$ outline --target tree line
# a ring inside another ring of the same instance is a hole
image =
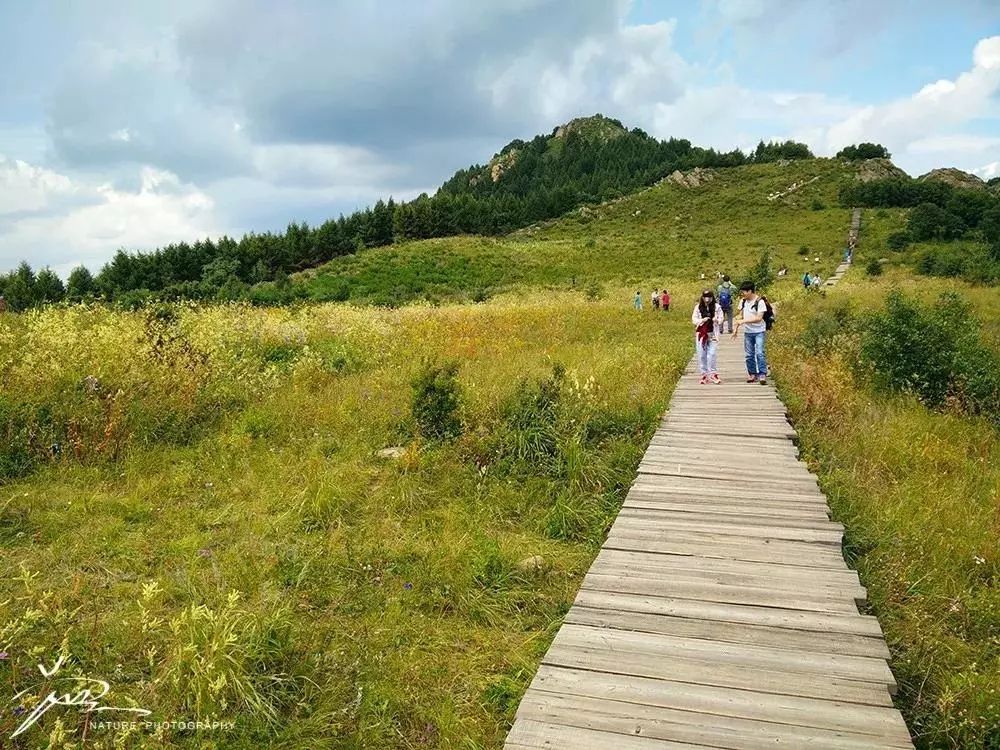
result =
[[[941,181],[931,180],[922,181],[910,178],[892,178],[864,183],[847,183],[840,188],[840,201],[843,206],[884,207],[909,208],[906,229],[892,234],[886,240],[891,249],[902,250],[914,243],[951,243],[955,240],[966,240],[965,245],[937,244],[923,248],[915,258],[915,266],[919,272],[930,275],[958,277],[981,283],[994,283],[1000,280],[1000,194],[990,190],[957,187]]]
[[[497,235],[559,216],[583,204],[610,200],[649,185],[680,169],[724,167],[814,157],[806,145],[792,141],[761,143],[747,154],[739,150],[724,152],[694,146],[687,139],[656,140],[639,129],[625,130],[618,121],[599,117],[588,119],[606,126],[597,133],[584,127],[561,135],[540,135],[529,141],[513,140],[491,163],[458,170],[432,197],[425,193],[410,202],[379,201],[373,206],[311,227],[304,223],[290,223],[284,232],[249,233],[238,239],[228,237],[170,244],[150,252],[130,252],[121,248],[96,276],[83,266],[74,269],[65,284],[48,268],[35,273],[26,263],[0,278],[0,295],[4,295],[8,309],[18,310],[49,302],[104,298],[133,307],[151,299],[249,300],[266,305],[294,300],[298,292],[288,275],[358,251],[402,241],[467,234]]]

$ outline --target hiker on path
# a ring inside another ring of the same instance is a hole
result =
[[[734,284],[732,284],[728,275],[724,275],[722,283],[718,286],[717,291],[718,302],[721,307],[727,327],[727,333],[733,333],[733,303],[737,291]]]
[[[637,310],[642,310],[642,303],[641,292],[637,290],[635,294],[634,301],[634,308]]]
[[[670,295],[667,289],[663,289],[661,293],[660,302],[661,309],[666,312],[669,312],[670,302]]]
[[[737,322],[733,336],[734,340],[743,327],[745,356],[748,383],[758,382],[766,386],[767,368],[765,356],[765,338],[767,326],[764,317],[769,311],[768,303],[756,294],[755,284],[749,280],[740,285],[741,298],[740,309],[741,319]]]
[[[814,290],[819,291],[822,284],[822,278],[817,274],[813,274],[811,281],[812,286]]]
[[[723,313],[721,305],[716,301],[715,294],[711,289],[705,289],[695,306],[692,315],[692,322],[695,327],[695,344],[701,376],[698,384],[721,384],[717,369],[717,357],[718,337],[721,332],[723,323]]]
[[[658,290],[654,289],[651,294],[651,304],[653,309],[655,310],[659,309],[659,294]]]
[[[802,277],[802,282],[804,289],[808,291],[812,284],[812,278],[809,272],[807,270]]]

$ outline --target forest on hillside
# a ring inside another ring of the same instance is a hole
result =
[[[695,146],[685,139],[657,140],[639,129],[626,130],[618,120],[598,116],[578,120],[527,141],[513,140],[489,163],[459,170],[432,196],[424,194],[409,202],[379,201],[373,206],[311,227],[304,223],[291,222],[284,232],[249,233],[238,239],[227,237],[175,243],[146,253],[120,249],[96,275],[83,266],[74,269],[65,283],[50,269],[33,270],[26,262],[0,278],[0,291],[9,309],[20,310],[47,303],[102,298],[132,308],[152,300],[248,300],[256,304],[278,304],[292,301],[303,291],[289,282],[289,275],[362,250],[402,241],[468,234],[499,235],[561,215],[581,205],[613,199],[652,184],[675,171],[701,167],[725,167],[813,157],[806,145],[790,141],[761,143],[751,152],[722,152]]]

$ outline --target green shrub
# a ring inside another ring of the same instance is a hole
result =
[[[449,362],[442,365],[426,363],[412,383],[412,393],[411,412],[419,433],[426,438],[434,440],[447,440],[458,436],[461,431],[461,421],[459,416],[460,398],[460,387],[457,381],[458,362]]]
[[[501,408],[503,424],[498,450],[502,459],[529,464],[547,470],[551,468],[557,456],[558,442],[557,422],[565,375],[562,365],[556,364],[550,377],[537,382],[522,378],[513,394]]]
[[[814,198],[811,203],[811,209],[815,211],[822,210],[826,208],[825,204],[818,198]]]
[[[809,317],[803,330],[798,336],[798,344],[812,354],[816,354],[834,347],[843,337],[857,332],[859,322],[848,302],[844,301],[839,301],[829,309],[824,309]]]
[[[871,258],[865,266],[866,274],[869,276],[880,276],[883,271],[882,266],[879,260],[875,258]]]
[[[908,232],[904,231],[897,231],[888,236],[886,243],[889,248],[895,250],[901,250],[910,244],[911,238]]]
[[[869,318],[863,328],[858,360],[860,369],[875,385],[887,390],[911,392],[930,407],[939,407],[948,404],[971,414],[986,416],[1000,427],[1000,355],[982,343],[981,324],[972,314],[967,303],[957,293],[944,294],[933,306],[927,307],[894,291],[887,300],[886,308]]]

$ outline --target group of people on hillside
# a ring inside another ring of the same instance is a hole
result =
[[[655,289],[651,293],[650,297],[651,307],[655,310],[661,310],[665,312],[669,312],[671,298],[669,292],[665,289],[661,290]],[[642,310],[642,296],[641,291],[637,290],[634,299],[634,306],[636,310]]]
[[[802,280],[803,288],[807,291],[818,291],[822,288],[823,280],[817,273],[811,273],[807,271],[803,275]]]
[[[766,297],[757,295],[754,282],[744,281],[737,289],[728,276],[723,276],[722,281],[715,290],[706,287],[694,307],[691,320],[695,328],[695,345],[699,367],[700,384],[722,384],[717,367],[717,351],[720,334],[727,332],[735,339],[742,328],[744,338],[744,349],[748,383],[766,384],[768,371],[765,354],[765,337],[774,320],[774,309]],[[654,309],[669,311],[670,296],[667,290],[654,290],[650,298]],[[642,310],[642,293],[636,290],[634,305],[637,310]],[[736,309],[740,316],[734,321]]]

